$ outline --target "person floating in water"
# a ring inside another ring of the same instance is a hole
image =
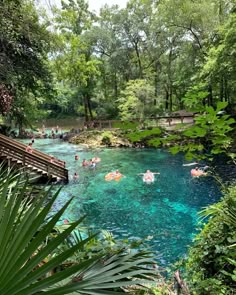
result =
[[[122,177],[126,177],[124,175],[119,172],[119,170],[114,171],[109,173],[105,176],[105,180],[108,181],[114,180],[119,181]]]
[[[204,171],[209,167],[207,166],[206,166],[202,168],[196,167],[195,168],[191,170],[191,176],[193,177],[206,176],[207,174],[208,173]]]
[[[153,175],[157,174],[161,174],[158,172],[152,172],[149,170],[148,170],[144,173],[140,173],[137,175],[143,175],[143,181],[147,183],[151,183],[154,182],[155,178],[155,176]]]

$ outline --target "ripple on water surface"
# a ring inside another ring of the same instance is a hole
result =
[[[65,161],[71,177],[76,171],[80,175],[78,183],[72,182],[65,186],[53,208],[59,208],[72,196],[76,196],[63,218],[71,220],[78,219],[82,214],[87,214],[86,224],[97,229],[107,229],[117,237],[132,239],[153,236],[150,244],[159,257],[162,264],[172,263],[187,253],[187,246],[191,243],[197,221],[197,212],[203,207],[216,201],[220,198],[220,192],[214,180],[210,177],[192,179],[190,175],[191,167],[183,167],[182,165],[185,161],[182,155],[173,156],[164,150],[144,149],[103,149],[90,151],[81,149],[81,147],[56,140],[35,140],[35,148],[53,155]],[[143,184],[142,177],[136,174],[144,172],[148,169],[161,172],[152,185]],[[101,157],[102,161],[97,166],[96,171],[81,167],[81,162],[83,158],[89,159],[95,156]],[[103,177],[109,172],[118,168],[126,177],[117,182],[106,182]],[[75,153],[81,157],[79,161],[74,160]]]

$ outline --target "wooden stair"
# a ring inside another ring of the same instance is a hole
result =
[[[28,173],[32,172],[42,176],[48,180],[55,179],[59,179],[67,183],[68,181],[68,171],[65,167],[65,163],[58,159],[54,158],[52,163],[50,156],[35,149],[30,153],[26,151],[26,145],[10,138],[1,134],[0,135],[0,160],[6,160],[10,166],[23,167]]]

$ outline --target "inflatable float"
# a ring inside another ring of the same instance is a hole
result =
[[[122,175],[123,174],[116,174],[115,172],[111,172],[109,173],[105,176],[105,180],[108,181],[113,181],[111,180],[119,181],[121,179]]]
[[[147,173],[149,174],[144,174],[143,177],[143,182],[148,183],[149,184],[154,182],[155,178],[153,173]]]

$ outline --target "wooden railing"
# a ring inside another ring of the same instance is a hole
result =
[[[13,144],[14,144],[14,146],[25,151],[26,147],[26,145],[18,141],[12,139],[8,137],[1,134],[0,135],[0,141],[3,140],[6,142]],[[33,153],[41,158],[45,159],[45,160],[49,161],[51,160],[51,156],[42,152],[38,150],[34,149],[34,151]],[[59,165],[62,165],[62,161],[54,157],[53,162]]]
[[[64,163],[58,159],[54,158],[52,163],[50,156],[39,151],[34,149],[32,153],[27,152],[24,144],[9,138],[1,134],[0,135],[0,157],[4,159],[8,159],[9,161],[14,162],[20,164],[27,169],[27,168],[50,178],[58,177],[66,182],[68,181],[68,170],[64,167]]]
[[[155,122],[156,125],[158,125],[159,121],[165,119],[168,124],[171,125],[171,122],[174,120],[178,119],[179,121],[179,123],[184,123],[184,119],[190,119],[194,120],[194,115],[195,114],[191,115],[185,114],[187,115],[181,115],[165,116],[161,116],[155,117],[145,118],[145,120],[149,120],[153,122]],[[95,120],[94,119],[92,128],[104,129],[105,128],[113,129],[115,123],[124,123],[123,121],[119,120]],[[130,121],[137,123],[142,124],[142,120],[137,119],[133,119]],[[91,122],[87,122],[88,128],[90,128]]]

